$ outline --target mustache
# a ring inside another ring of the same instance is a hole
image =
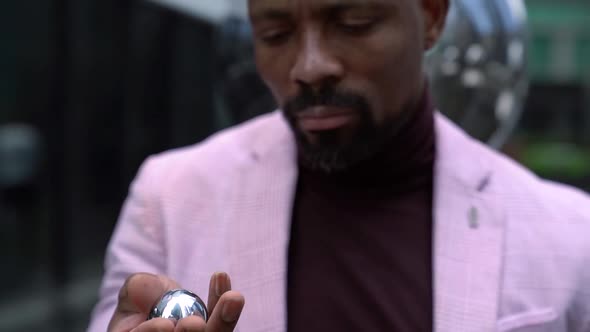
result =
[[[362,114],[370,114],[371,107],[367,99],[360,94],[351,91],[343,90],[339,90],[333,87],[326,87],[314,92],[310,87],[304,87],[298,95],[286,101],[282,108],[287,114],[292,116],[309,108],[317,106],[328,106],[346,108],[352,109]]]

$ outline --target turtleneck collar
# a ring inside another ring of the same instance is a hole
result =
[[[312,171],[303,167],[299,166],[300,181],[316,193],[328,192],[332,194],[356,196],[366,194],[373,196],[385,196],[398,194],[421,189],[432,184],[435,153],[434,107],[427,87],[425,87],[421,98],[416,107],[396,134],[385,144],[383,149],[372,157],[345,171],[333,174],[324,173],[320,171]]]

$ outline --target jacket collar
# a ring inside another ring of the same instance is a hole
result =
[[[437,114],[436,120],[437,140],[437,159],[435,167],[434,214],[434,297],[435,331],[485,331],[495,329],[498,310],[503,260],[504,230],[505,216],[495,189],[492,154],[486,147],[468,136],[441,114]]]

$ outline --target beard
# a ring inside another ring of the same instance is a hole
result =
[[[366,98],[360,94],[349,91],[338,91],[331,87],[326,87],[315,93],[309,88],[303,88],[300,94],[285,103],[283,107],[283,113],[293,132],[297,143],[300,165],[312,171],[318,171],[326,173],[337,173],[346,171],[380,152],[385,144],[391,136],[393,126],[386,124],[379,125],[375,119],[370,105]],[[347,132],[343,135],[343,128],[313,133],[314,138],[313,143],[299,126],[297,122],[297,114],[313,106],[326,106],[339,107],[354,110],[358,115],[358,120],[353,128],[346,128]]]

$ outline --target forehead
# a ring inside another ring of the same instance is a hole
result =
[[[405,0],[248,0],[250,16],[255,18],[268,12],[276,12],[293,13],[301,11],[312,12],[320,12],[327,11],[331,9],[356,8],[371,7],[390,7]]]

